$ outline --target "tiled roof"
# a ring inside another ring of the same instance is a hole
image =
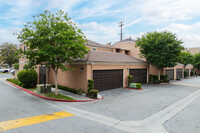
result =
[[[84,59],[79,59],[75,61],[82,61],[97,62],[104,62],[119,63],[148,63],[144,61],[133,57],[127,55],[123,53],[108,52],[102,51],[92,51],[90,50],[87,55],[86,54]]]
[[[129,42],[130,41],[135,43],[137,41],[130,38],[127,38],[121,41],[116,42],[116,43],[125,42]]]
[[[93,41],[89,40],[88,39],[84,45],[89,46],[98,47],[105,48],[109,48],[109,49],[111,48],[107,46]]]

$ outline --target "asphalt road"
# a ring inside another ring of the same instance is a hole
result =
[[[13,120],[21,118],[25,118],[35,116],[57,112],[63,111],[63,110],[53,107],[39,100],[33,96],[31,96],[19,89],[12,87],[1,81],[0,82],[0,90],[1,94],[0,99],[0,122],[4,122],[6,121]],[[18,128],[14,128],[9,130],[2,132],[9,133],[125,133],[125,131],[122,131],[112,127],[101,124],[97,122],[86,119],[75,115],[73,116],[53,120],[41,123],[39,123],[27,126],[23,126]],[[4,79],[9,77],[9,75],[8,75],[2,74]],[[1,124],[0,126],[0,132],[1,130]]]
[[[39,120],[47,118],[38,116],[48,114],[47,117],[53,117],[52,113],[64,111],[74,114],[74,116],[65,117],[57,119],[49,120],[43,122],[39,122],[25,126],[26,123],[37,121],[38,119],[29,121],[28,122],[23,120],[19,128],[9,125],[9,130],[3,132],[10,133],[63,133],[123,133],[127,132],[140,133],[164,133],[168,132],[173,133],[200,133],[200,115],[199,111],[200,107],[200,92],[199,94],[200,86],[200,77],[196,77],[198,78],[184,79],[181,81],[171,81],[175,84],[161,85],[143,85],[143,90],[139,91],[124,89],[120,88],[109,91],[100,92],[106,99],[97,101],[82,103],[67,103],[43,100],[28,94],[1,81],[0,82],[0,90],[1,94],[0,101],[0,132],[1,130],[1,124],[10,120],[14,120],[24,118],[32,119],[33,116],[40,117]],[[1,74],[0,78],[7,78],[12,75]],[[162,119],[166,119],[162,123]],[[18,120],[16,124],[19,124]],[[160,122],[160,125],[156,124]]]

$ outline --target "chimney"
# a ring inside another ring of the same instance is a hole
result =
[[[111,42],[109,43],[107,43],[106,46],[111,47]]]

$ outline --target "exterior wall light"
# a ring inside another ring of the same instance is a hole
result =
[[[84,69],[83,66],[80,68],[80,72],[83,72]]]

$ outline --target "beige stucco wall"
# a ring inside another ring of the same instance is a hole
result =
[[[149,66],[149,74],[154,75],[158,75],[158,71],[157,67],[150,65]],[[163,74],[163,70],[160,70],[160,74]]]
[[[139,47],[136,47],[136,44],[133,42],[121,42],[119,43],[115,43],[113,46],[113,48],[119,48],[123,49],[130,50],[128,55],[139,59],[146,60],[140,57],[140,53],[139,49],[140,51]]]
[[[193,55],[196,54],[200,52],[200,47],[196,47],[194,48],[189,48],[189,52]]]
[[[76,89],[80,88],[84,90],[86,93],[87,91],[87,65],[83,64],[81,65],[64,65],[68,68],[73,68],[76,70],[62,71],[60,68],[58,71],[58,84],[63,86],[67,86],[67,87]],[[55,74],[53,70],[54,69],[51,69],[49,74],[47,75],[50,77],[48,81],[51,84],[55,84]],[[80,68],[82,67],[84,68],[83,72],[80,72]]]

